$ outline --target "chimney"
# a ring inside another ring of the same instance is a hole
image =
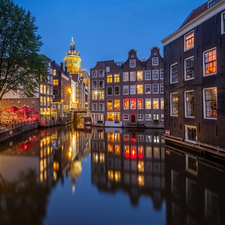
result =
[[[61,67],[61,71],[63,71],[63,63],[61,61],[60,65]]]

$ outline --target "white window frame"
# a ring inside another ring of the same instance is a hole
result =
[[[123,85],[123,95],[129,95],[129,85]],[[124,90],[125,88],[128,89],[128,93],[124,93]]]
[[[203,91],[203,111],[204,119],[218,120],[217,119],[217,117],[206,117],[205,102],[205,92],[204,94],[205,90],[209,89],[213,89],[216,88],[217,90],[217,87],[211,87],[209,88],[204,88]],[[217,93],[216,97],[217,109],[218,107],[218,95]],[[218,109],[217,112],[218,114]]]
[[[136,95],[136,89],[136,85],[130,85],[130,91],[130,95]],[[132,90],[135,90],[135,92],[133,94],[131,91]],[[132,89],[132,88],[133,88],[134,89]]]
[[[195,40],[195,35],[194,30],[191,30],[191,31],[184,35],[184,52],[189,50],[193,48],[194,48],[194,44],[193,47],[186,49],[186,36],[187,36],[192,33],[194,33],[194,42]]]
[[[152,109],[151,98],[145,98],[145,109],[147,110],[151,110]],[[150,101],[150,105],[151,107],[150,108],[146,108],[146,102],[149,101]]]
[[[143,98],[137,98],[137,104],[136,102],[137,106],[137,109],[143,109]],[[141,99],[142,99],[142,108],[138,108],[138,100]]]
[[[152,114],[146,113],[148,114],[145,114],[145,120],[148,121],[152,121]],[[146,116],[149,115],[150,115],[150,119],[147,119]]]
[[[164,78],[164,69],[160,69],[160,79],[163,80]]]
[[[104,103],[99,103],[99,111],[105,111]],[[103,105],[103,110],[101,110],[100,105]]]
[[[120,94],[120,86],[115,86],[114,87],[114,94],[115,96],[119,96]],[[119,88],[119,94],[116,94],[115,89],[117,87]]]
[[[97,111],[97,103],[92,103],[92,111]],[[93,106],[96,105],[96,110],[94,110]]]
[[[189,78],[185,78],[187,77],[186,74],[186,60],[193,58],[194,58],[194,55],[190,57],[189,57],[184,60],[184,79],[185,81],[194,79],[194,77],[187,79]],[[195,60],[196,59],[194,59],[194,60]]]
[[[129,72],[123,72],[123,80],[124,82],[128,82],[129,80]],[[127,78],[126,81],[124,78],[126,74]]]
[[[154,84],[152,84],[152,94],[159,94],[159,84]],[[158,91],[156,92],[154,92],[154,87],[153,89],[154,85],[156,86],[157,85],[158,89]]]
[[[187,96],[185,95],[189,92],[194,92],[194,90],[187,90],[189,91],[185,91],[184,94],[184,103],[185,117],[188,118],[195,118],[195,116],[187,116],[187,107],[186,102],[187,104],[186,99]]]
[[[107,96],[114,96],[113,95],[113,87],[111,86],[107,86]],[[110,95],[108,93],[108,88],[112,87],[110,88],[112,88],[112,94]]]
[[[145,80],[151,80],[151,70],[146,70],[145,73]],[[149,79],[146,79],[146,74],[147,76],[146,72],[150,73],[149,74]]]
[[[151,84],[145,84],[145,94],[151,94]],[[150,93],[146,92],[146,85],[149,85],[150,87]]]
[[[95,78],[97,77],[97,70],[93,70],[92,73],[92,77]],[[95,77],[94,75],[95,73]]]
[[[105,97],[104,90],[100,90],[99,91],[98,95],[99,97],[100,102],[101,101],[105,99]],[[102,92],[103,91],[103,99],[100,98],[100,92]]]
[[[106,72],[110,72],[110,67],[108,65],[106,68]]]
[[[217,56],[218,52],[217,54],[217,48],[215,47],[210,49],[209,49],[203,52],[203,77],[205,77],[217,74],[218,69],[217,66],[218,57]],[[205,53],[209,52],[214,50],[215,48],[216,52],[216,65],[217,71],[209,74],[205,74]]]
[[[97,89],[97,80],[92,80],[92,89]],[[95,88],[93,87],[94,85],[93,86],[94,82],[96,84]]]
[[[197,127],[195,126],[185,125],[185,141],[193,143],[196,143],[198,139],[197,138],[198,137],[197,132]],[[188,129],[189,128],[195,128],[196,129],[196,141],[188,140],[188,131],[187,133]]]
[[[130,110],[136,110],[137,108],[137,99],[135,98],[131,98],[129,99],[130,103]],[[135,99],[135,108],[131,108],[131,99]]]
[[[104,83],[104,80],[99,80],[99,89],[101,89],[105,87]],[[100,81],[102,81],[103,83],[103,87],[100,87]]]
[[[153,98],[153,109],[156,110],[154,109],[159,109],[160,107],[159,108],[160,104],[159,98]],[[154,101],[157,101],[158,103],[158,108],[154,108]]]
[[[130,81],[136,81],[137,79],[137,75],[136,71],[131,71],[130,74]],[[132,75],[133,77],[135,73],[135,78],[133,79],[131,79]]]
[[[152,66],[156,66],[159,65],[159,58],[157,57],[153,57],[152,60]]]
[[[105,75],[105,71],[103,70],[99,70],[99,77],[104,77]],[[100,71],[104,72],[103,73],[103,76],[100,76]]]
[[[129,114],[124,114],[123,115],[123,120],[125,121],[129,121]],[[128,117],[128,119],[124,119],[124,116],[127,115]]]
[[[152,80],[159,80],[159,70],[152,70]],[[155,76],[156,74],[153,73],[156,72],[157,72],[157,77],[158,78],[154,78],[154,74]]]
[[[177,64],[178,66],[178,62],[175,63],[170,65],[170,84],[173,84],[178,83],[178,74],[177,76],[177,81],[176,82],[172,82],[172,67]],[[178,71],[176,72],[178,73]]]
[[[136,67],[136,61],[137,60],[133,59],[129,61],[130,68],[132,68]]]
[[[144,115],[142,114],[137,114],[137,121],[144,121]]]
[[[160,93],[163,94],[164,92],[164,83],[161,83],[160,86]],[[162,92],[161,88],[162,89],[163,86],[163,92]]]
[[[143,94],[143,85],[141,84],[139,85],[137,85],[137,94]],[[142,86],[142,93],[138,93],[138,87],[141,86]]]
[[[177,94],[178,96],[178,92],[173,92],[175,93],[170,93],[170,116],[177,117],[178,117],[178,113],[177,115],[173,115],[172,112],[173,112],[172,107],[172,95]],[[179,100],[178,98],[178,102],[179,104]],[[179,112],[179,111],[178,110],[178,112]]]
[[[225,16],[225,11],[221,13],[221,34],[225,34],[225,21],[223,17]]]

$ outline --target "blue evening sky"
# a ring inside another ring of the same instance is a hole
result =
[[[118,61],[126,60],[130,49],[136,49],[139,59],[148,58],[150,54],[150,49],[154,46],[158,46],[161,50],[163,56],[163,47],[161,41],[180,27],[180,26],[192,10],[203,4],[206,0],[156,0],[158,1],[149,0],[79,0],[14,0],[15,3],[31,12],[36,18],[36,25],[39,27],[38,32],[42,37],[43,45],[41,52],[59,64],[63,61],[66,52],[69,48],[71,37],[74,37],[75,47],[80,53],[82,60],[81,67],[86,68],[89,73],[90,68],[95,66],[97,61],[113,60]]]

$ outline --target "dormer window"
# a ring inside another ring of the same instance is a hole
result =
[[[153,66],[157,66],[158,64],[158,57],[154,57],[153,59],[152,57],[152,64]]]
[[[208,1],[208,8],[212,7],[214,5],[220,1],[221,0],[210,0],[212,1]]]
[[[131,69],[132,67],[136,67],[136,60],[130,60],[130,65]]]

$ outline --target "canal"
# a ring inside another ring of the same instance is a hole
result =
[[[28,225],[75,224],[81,225],[90,224],[106,225],[125,224],[151,224],[164,225],[168,224],[183,225],[211,224],[220,225],[225,224],[225,167],[223,163],[206,158],[194,153],[171,147],[165,145],[164,130],[144,130],[112,128],[94,128],[86,130],[75,130],[70,126],[64,127],[60,126],[47,129],[38,129],[28,132],[0,145],[0,225],[11,225],[24,224]]]

